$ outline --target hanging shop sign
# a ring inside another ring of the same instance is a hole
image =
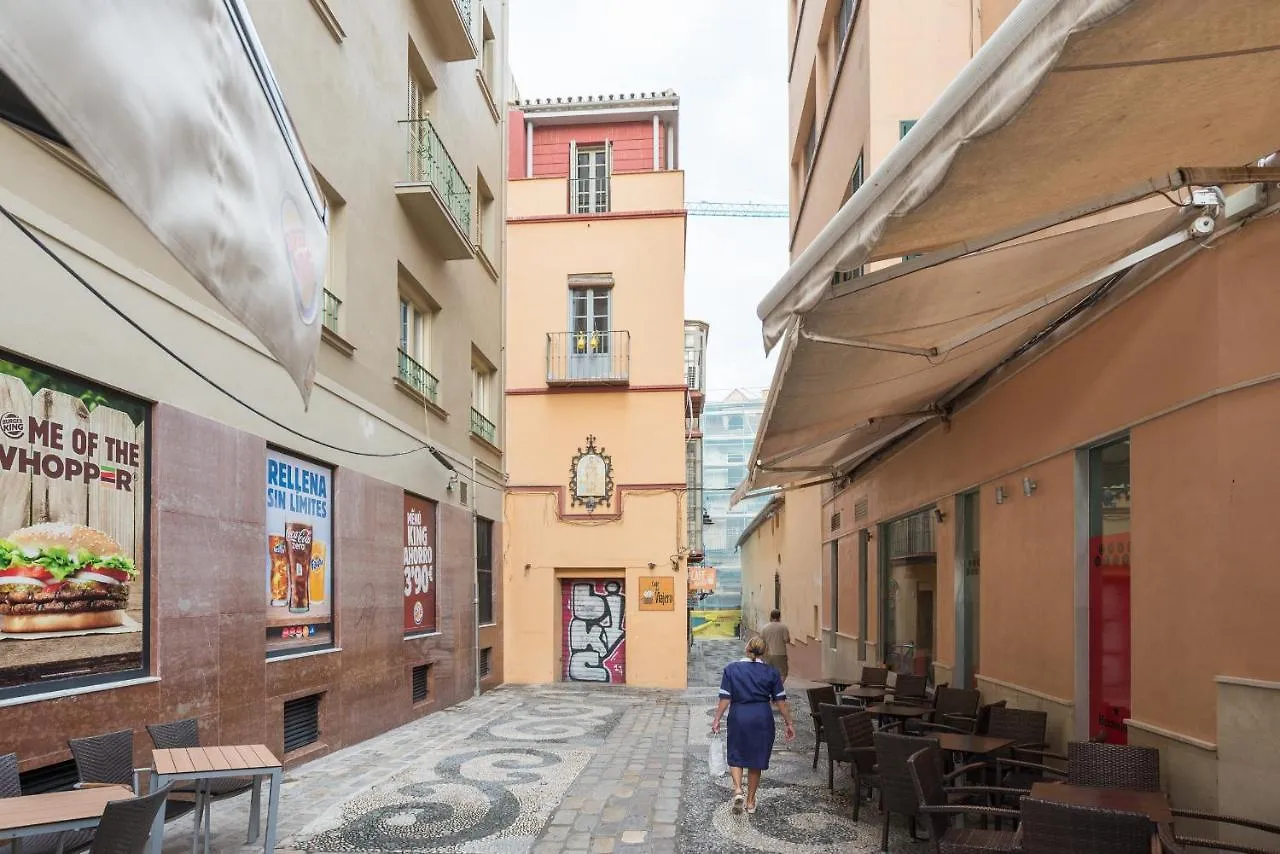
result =
[[[708,566],[688,566],[688,583],[690,592],[702,592],[709,593],[714,592],[716,584],[716,568]]]
[[[147,424],[149,407],[140,401],[46,368],[31,366],[0,356],[0,697],[140,675],[144,667]]]
[[[404,630],[406,634],[422,634],[435,632],[437,628],[436,594],[437,590],[436,564],[437,544],[437,503],[406,493],[404,497]]]
[[[333,645],[333,551],[332,547],[333,469],[274,449],[268,449],[266,477],[266,536],[267,654],[271,656],[325,647]]]

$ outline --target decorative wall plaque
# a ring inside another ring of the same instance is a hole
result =
[[[610,506],[613,489],[612,467],[611,458],[604,452],[605,448],[596,448],[596,436],[588,435],[585,449],[580,447],[571,464],[570,477],[571,505],[584,505],[589,514],[601,505]]]

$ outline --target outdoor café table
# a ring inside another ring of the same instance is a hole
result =
[[[870,714],[882,718],[895,718],[901,720],[923,717],[933,711],[930,707],[905,704],[885,703],[866,706],[866,711]]]
[[[1145,814],[1156,824],[1171,824],[1173,820],[1171,809],[1167,796],[1161,792],[1153,792],[1074,786],[1059,782],[1038,782],[1032,786],[1031,797],[1041,800],[1076,806],[1082,806]]]
[[[839,697],[841,701],[848,700],[858,700],[866,702],[878,702],[883,700],[888,692],[885,688],[867,687],[849,687],[839,693]]]
[[[1010,746],[1016,743],[1014,739],[968,734],[940,732],[929,732],[928,737],[936,739],[939,743],[941,750],[952,753],[961,753],[969,756],[976,755],[986,755]]]
[[[821,681],[832,686],[838,694],[842,692],[851,685],[857,684],[857,679],[847,679],[839,677],[824,677]]]
[[[99,823],[108,802],[134,798],[134,792],[127,786],[109,785],[69,791],[5,798],[0,799],[0,840],[15,840],[15,854],[21,854],[21,838],[47,834],[59,834],[72,831],[95,828]]]
[[[199,781],[220,778],[253,777],[249,843],[257,840],[260,822],[261,781],[269,777],[271,782],[263,851],[274,852],[277,831],[279,796],[282,780],[281,762],[263,745],[159,749],[153,750],[153,775],[151,785],[153,789],[178,781]],[[157,814],[150,839],[150,854],[162,854],[164,814],[162,810]],[[206,841],[209,830],[206,826]]]

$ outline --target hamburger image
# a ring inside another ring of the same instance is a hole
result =
[[[86,526],[61,523],[43,523],[18,530],[0,541],[0,631],[11,633],[75,631],[119,626],[123,624],[129,593],[129,583],[137,576],[137,570],[116,541],[102,532]]]

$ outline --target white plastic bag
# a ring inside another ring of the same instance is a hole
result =
[[[713,734],[709,741],[709,770],[711,777],[716,778],[724,776],[728,770],[725,739],[720,734]]]

